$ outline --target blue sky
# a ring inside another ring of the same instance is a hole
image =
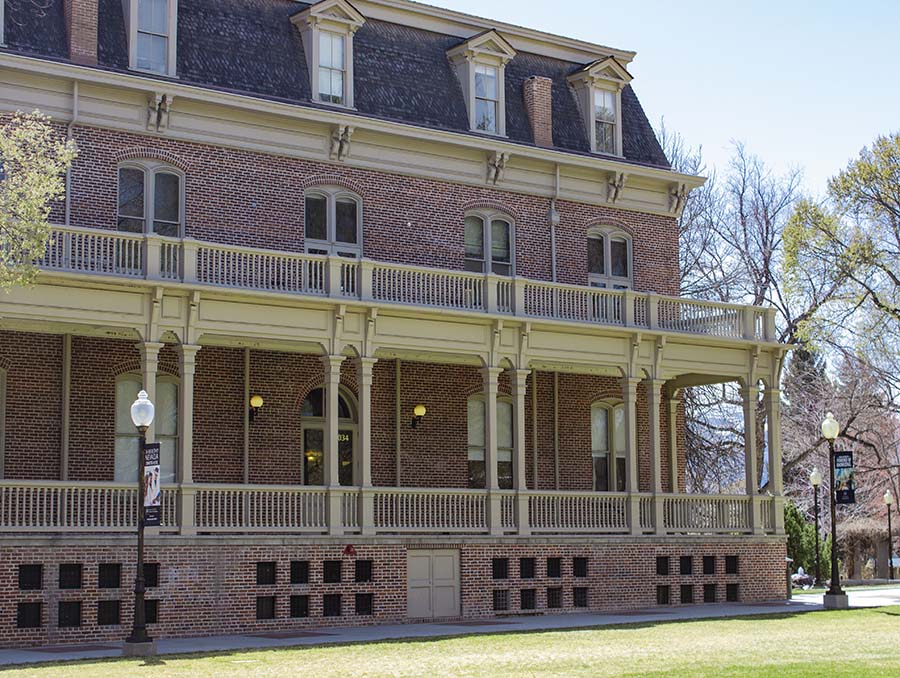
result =
[[[425,0],[431,4],[528,27],[638,52],[630,68],[636,93],[655,127],[664,116],[667,127],[680,132],[692,146],[702,145],[707,161],[720,167],[727,163],[731,139],[739,140],[778,171],[794,166],[803,169],[806,189],[817,196],[824,192],[826,181],[878,135],[900,131],[900,1],[838,1],[832,0],[763,2],[634,0],[622,3],[573,0],[546,2],[451,0]]]

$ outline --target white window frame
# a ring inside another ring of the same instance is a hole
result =
[[[613,290],[618,289],[632,289],[634,273],[633,258],[633,241],[631,236],[621,229],[605,227],[590,227],[587,233],[587,239],[603,238],[603,252],[604,274],[593,273],[588,269],[588,286]],[[628,276],[615,276],[612,272],[612,257],[611,252],[613,239],[624,241],[626,245],[627,257]],[[585,250],[586,260],[588,257],[588,249],[586,241]]]
[[[599,400],[592,403],[590,408],[591,426],[593,431],[593,420],[595,411],[601,410],[606,412],[607,420],[607,451],[593,449],[593,434],[592,438],[592,464],[591,469],[593,490],[600,492],[624,492],[626,487],[624,472],[620,475],[617,470],[617,460],[623,460],[623,472],[627,464],[625,463],[626,455],[625,449],[615,450],[615,415],[617,410],[624,410],[624,403],[617,400]],[[593,460],[605,457],[607,465],[607,479],[615,483],[615,489],[603,489],[596,487],[596,478],[593,467]]]
[[[612,155],[621,155],[621,116],[620,112],[621,106],[621,99],[620,92],[608,88],[598,87],[594,87],[591,92],[592,106],[591,114],[593,118],[592,131],[592,149],[597,153]],[[597,115],[596,99],[599,93],[607,94],[612,97],[613,113],[613,121],[600,120]],[[612,125],[613,131],[612,137],[613,145],[611,149],[599,148],[599,137],[597,133],[597,128],[600,123]]]
[[[309,252],[314,249],[319,254],[334,255],[358,259],[362,257],[363,249],[363,201],[358,195],[343,188],[331,186],[316,186],[305,190],[303,200],[304,216],[303,221],[304,251]],[[356,216],[357,242],[354,244],[338,242],[336,236],[336,206],[339,199],[349,199],[356,203]],[[307,197],[323,197],[326,201],[326,226],[327,236],[326,240],[311,239],[306,236],[306,219],[307,215],[306,204]]]
[[[119,214],[120,169],[133,169],[142,171],[144,175],[144,226],[142,233],[147,235],[154,234],[153,225],[155,221],[155,197],[156,177],[160,174],[171,174],[177,176],[179,180],[179,196],[178,235],[169,237],[183,238],[185,231],[185,173],[170,164],[152,160],[135,160],[120,163],[117,167],[116,176],[116,229],[120,218],[139,218]]]
[[[467,257],[465,251],[465,220],[471,217],[479,218],[482,222],[483,234],[482,273],[488,274],[501,275],[505,277],[514,277],[516,273],[516,227],[515,222],[507,213],[497,210],[471,210],[466,212],[463,224],[463,233],[464,247],[463,251],[464,261],[476,261]],[[492,229],[491,225],[494,220],[505,221],[509,226],[510,233],[509,238],[510,253],[509,274],[493,273],[492,244]]]
[[[139,0],[124,0],[128,29],[129,61],[129,69],[145,73],[177,78],[177,32],[178,0],[166,0],[168,20],[167,25],[167,36],[166,65],[165,73],[138,67],[138,8]]]
[[[181,410],[181,403],[176,402],[176,431],[174,435],[156,433],[154,441],[171,440],[173,445],[174,454],[173,459],[173,478],[171,482],[165,484],[173,484],[178,482],[178,474],[180,450],[180,439],[182,431]],[[144,387],[142,377],[139,373],[129,372],[117,376],[115,382],[115,390],[118,391],[118,384],[123,381],[132,381],[137,383],[139,390]],[[134,455],[138,455],[138,446],[139,434],[137,430],[128,433],[115,430],[114,424],[114,440],[124,439],[133,440]],[[158,374],[156,378],[157,385],[167,383],[175,385],[176,398],[180,401],[181,395],[179,386],[180,378],[170,375]],[[115,417],[118,417],[118,402],[115,402]],[[140,469],[142,460],[138,459],[138,469]],[[115,456],[113,468],[115,474]],[[114,442],[114,456],[116,446]]]
[[[514,460],[514,445],[515,425],[514,421],[515,413],[512,397],[502,395],[497,396],[498,411],[500,402],[511,407],[510,424],[510,445],[502,447],[499,444],[500,436],[498,435],[497,457],[495,461],[498,465],[498,480],[499,478],[499,463],[505,462],[510,464],[509,487],[502,487],[499,489],[512,489],[515,475]],[[467,444],[467,476],[469,475],[468,468],[469,463],[473,461],[485,462],[486,452],[486,427],[484,433],[484,443],[480,446],[474,446],[468,445],[468,428],[470,424],[468,413],[469,404],[473,402],[481,402],[483,413],[483,421],[486,422],[487,415],[485,406],[486,400],[483,394],[476,394],[469,397],[466,402]],[[469,485],[470,489],[485,489],[474,487]],[[487,476],[485,466],[485,481]],[[499,428],[499,415],[497,420]]]
[[[633,78],[621,63],[615,57],[606,57],[590,64],[568,77],[568,81],[573,88],[582,114],[591,151],[598,154],[616,157],[624,157],[623,144],[623,123],[621,93]],[[598,148],[596,130],[597,121],[596,117],[595,98],[597,91],[605,91],[614,94],[615,115],[614,146],[613,151]]]
[[[470,131],[491,136],[506,137],[505,68],[507,63],[516,56],[516,52],[508,42],[494,31],[490,30],[474,37],[447,51],[448,58],[454,66],[461,85],[466,103],[470,127]],[[493,131],[481,130],[477,128],[475,74],[478,66],[489,66],[497,69],[497,129]]]
[[[347,0],[321,0],[290,18],[300,30],[309,73],[310,91],[311,100],[321,105],[340,108],[355,109],[354,87],[354,56],[353,40],[355,32],[365,24],[365,19]],[[322,31],[343,36],[344,44],[343,94],[341,103],[320,100],[319,94],[320,46],[320,35]]]

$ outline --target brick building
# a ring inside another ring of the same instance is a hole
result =
[[[138,439],[127,412],[139,389],[147,390],[158,412],[148,436],[162,445],[162,524],[148,535],[149,629],[156,637],[571,610],[622,610],[656,605],[778,598],[783,593],[784,541],[782,522],[778,377],[784,348],[775,342],[771,310],[679,298],[677,217],[688,193],[704,180],[672,172],[632,88],[628,52],[400,0],[323,0],[313,5],[287,0],[55,0],[5,6],[0,40],[1,111],[40,109],[79,145],[37,285],[0,297],[0,646],[123,638],[131,624]],[[766,403],[766,455],[751,434],[746,440],[747,493],[721,496],[685,494],[682,388],[739,381],[748,431],[756,431],[757,400]],[[773,496],[756,492],[759,465],[766,461]]]

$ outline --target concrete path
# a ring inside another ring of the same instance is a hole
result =
[[[496,618],[455,622],[383,625],[379,626],[316,629],[236,635],[167,639],[157,641],[158,654],[225,651],[343,643],[369,642],[398,639],[431,638],[474,634],[553,630],[626,624],[713,618],[780,613],[800,613],[822,609],[822,594],[798,594],[792,600],[760,604],[718,604],[654,608],[629,613],[611,614],[570,614]],[[69,646],[61,645],[19,650],[0,650],[0,666],[53,661],[67,661],[122,656],[121,643],[99,643],[85,646]],[[849,592],[851,607],[877,607],[900,604],[900,586],[881,589]]]

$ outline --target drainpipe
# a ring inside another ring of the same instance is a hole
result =
[[[67,133],[66,135],[67,141],[71,141],[73,137],[73,129],[77,121],[79,113],[79,85],[77,80],[73,80],[72,97],[72,117],[70,122],[67,126]],[[71,213],[71,166],[67,169],[65,183],[65,225],[70,227]]]
[[[560,216],[556,207],[556,202],[559,197],[560,185],[560,173],[559,164],[556,164],[555,173],[555,183],[554,196],[551,200],[548,215],[548,220],[550,227],[551,253],[551,281],[557,282],[557,258],[556,235],[556,228],[560,222]]]

